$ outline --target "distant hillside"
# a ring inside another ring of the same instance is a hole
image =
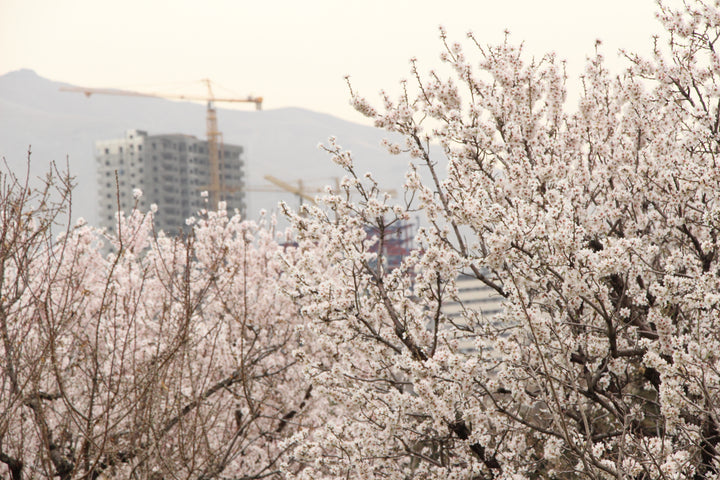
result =
[[[87,99],[80,94],[58,91],[64,84],[46,79],[29,70],[20,70],[0,76],[0,153],[13,171],[24,172],[28,145],[32,145],[32,171],[35,176],[43,174],[52,160],[64,166],[66,157],[78,185],[74,195],[74,216],[83,216],[94,224],[96,220],[96,172],[93,154],[95,140],[121,137],[128,128],[139,128],[151,134],[183,133],[205,138],[205,106],[187,102],[174,102],[160,99],[95,95]],[[331,177],[343,174],[325,153],[317,149],[318,143],[326,141],[329,136],[335,136],[339,144],[352,151],[362,173],[370,170],[389,188],[399,188],[407,163],[403,158],[390,156],[379,146],[384,133],[377,129],[348,122],[332,116],[297,108],[257,111],[225,110],[218,104],[218,122],[226,143],[244,145],[248,185],[265,185],[264,175],[271,174],[286,180],[303,179],[312,184],[331,183]],[[248,217],[255,218],[259,209],[275,210],[279,199],[297,204],[291,194],[249,192]]]

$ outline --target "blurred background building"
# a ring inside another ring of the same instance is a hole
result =
[[[201,196],[201,192],[210,188],[211,178],[208,142],[190,135],[176,134],[150,135],[141,130],[128,130],[123,138],[97,141],[94,146],[97,165],[100,226],[114,232],[116,225],[116,212],[120,210],[129,213],[135,206],[144,213],[155,203],[158,208],[155,218],[155,228],[171,235],[187,229],[185,220],[207,207],[207,199]],[[243,146],[219,145],[219,177],[222,188],[222,197],[218,200],[226,202],[228,211],[233,212],[236,208],[244,217],[245,209]],[[132,196],[135,188],[142,190],[143,196],[137,200]]]

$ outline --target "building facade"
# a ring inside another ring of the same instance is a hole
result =
[[[454,327],[460,333],[458,346],[463,351],[467,352],[476,351],[474,328],[478,326],[473,324],[479,321],[490,324],[501,331],[504,324],[495,317],[504,309],[504,298],[493,289],[471,275],[463,274],[456,279],[457,295],[457,300],[445,305],[443,312],[456,327]],[[484,354],[491,358],[497,353],[491,348],[486,347]],[[463,334],[463,325],[470,326]]]
[[[128,130],[124,138],[98,141],[95,145],[99,191],[100,226],[114,232],[116,226],[116,214],[118,210],[129,212],[135,207],[146,213],[154,203],[158,207],[155,217],[155,228],[172,235],[188,230],[186,219],[209,207],[201,193],[211,185],[208,146],[208,142],[189,135],[176,134],[162,135],[149,135],[143,130]],[[220,199],[226,201],[228,212],[236,210],[245,215],[243,147],[233,145],[220,145],[220,182],[225,193]],[[136,188],[142,190],[143,196],[137,201],[132,193]]]

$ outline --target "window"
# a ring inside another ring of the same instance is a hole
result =
[[[109,154],[110,152],[109,153],[109,148],[105,148],[104,150],[105,154]]]
[[[140,145],[142,144],[138,145],[138,151],[142,151],[142,145]]]

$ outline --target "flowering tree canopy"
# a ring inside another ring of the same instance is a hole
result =
[[[298,435],[293,458],[304,466],[291,471],[299,478],[720,478],[720,164],[720,57],[716,51],[720,34],[720,9],[696,0],[677,11],[661,3],[659,13],[668,42],[658,40],[654,57],[646,59],[627,53],[628,70],[611,76],[598,52],[588,60],[577,109],[567,109],[564,70],[553,55],[529,60],[512,44],[484,47],[470,34],[471,54],[441,35],[447,49],[442,58],[454,73],[421,75],[413,62],[413,82],[403,83],[403,93],[396,100],[385,94],[379,110],[353,91],[352,101],[358,110],[403,141],[387,143],[389,152],[411,156],[403,198],[396,200],[382,193],[371,176],[356,173],[351,156],[332,141],[326,148],[347,172],[340,194],[326,196],[321,207],[306,207],[298,214],[290,213],[302,254],[288,267],[296,282],[291,295],[302,306],[304,342],[326,352],[323,359],[300,353],[315,388],[329,403],[320,429]],[[388,267],[383,249],[395,224],[416,215],[424,215],[415,248],[396,269]],[[490,317],[475,305],[463,303],[457,280],[469,276],[503,299],[503,312]],[[447,312],[459,303],[463,313],[458,317]]]
[[[611,76],[598,49],[587,62],[579,103],[566,106],[566,77],[554,54],[531,60],[510,43],[485,47],[470,34],[470,52],[441,33],[448,76],[432,72],[424,77],[412,62],[413,81],[403,83],[399,99],[383,94],[381,109],[352,92],[354,106],[393,136],[385,144],[390,153],[411,157],[401,199],[385,194],[371,174],[357,173],[352,156],[332,140],[324,147],[347,173],[338,192],[331,192],[317,205],[290,212],[296,246],[283,248],[274,239],[272,226],[245,222],[221,209],[189,220],[191,234],[177,239],[153,231],[152,213],[119,215],[116,236],[79,223],[55,238],[51,233],[69,202],[70,181],[50,176],[45,189],[36,190],[10,176],[0,176],[0,473],[10,478],[251,479],[269,478],[630,479],[720,479],[720,80],[720,5],[690,0],[678,11],[660,2],[658,16],[667,31],[650,59],[627,53],[628,69]],[[396,263],[395,236],[415,216],[422,216],[413,249]],[[462,292],[468,278],[503,304],[500,313],[489,313]]]
[[[292,354],[297,347],[295,306],[281,294],[285,279],[271,228],[228,217],[225,211],[205,213],[186,238],[170,238],[152,231],[152,213],[119,216],[118,235],[110,237],[81,222],[54,241],[50,231],[62,208],[69,206],[69,183],[50,179],[46,190],[33,191],[10,176],[3,176],[0,188],[0,416],[0,458],[11,479],[34,478],[86,479],[105,478],[141,479],[264,478],[279,475],[279,459],[287,449],[283,442],[304,422],[311,403],[311,390]],[[61,200],[51,191],[57,185]]]

